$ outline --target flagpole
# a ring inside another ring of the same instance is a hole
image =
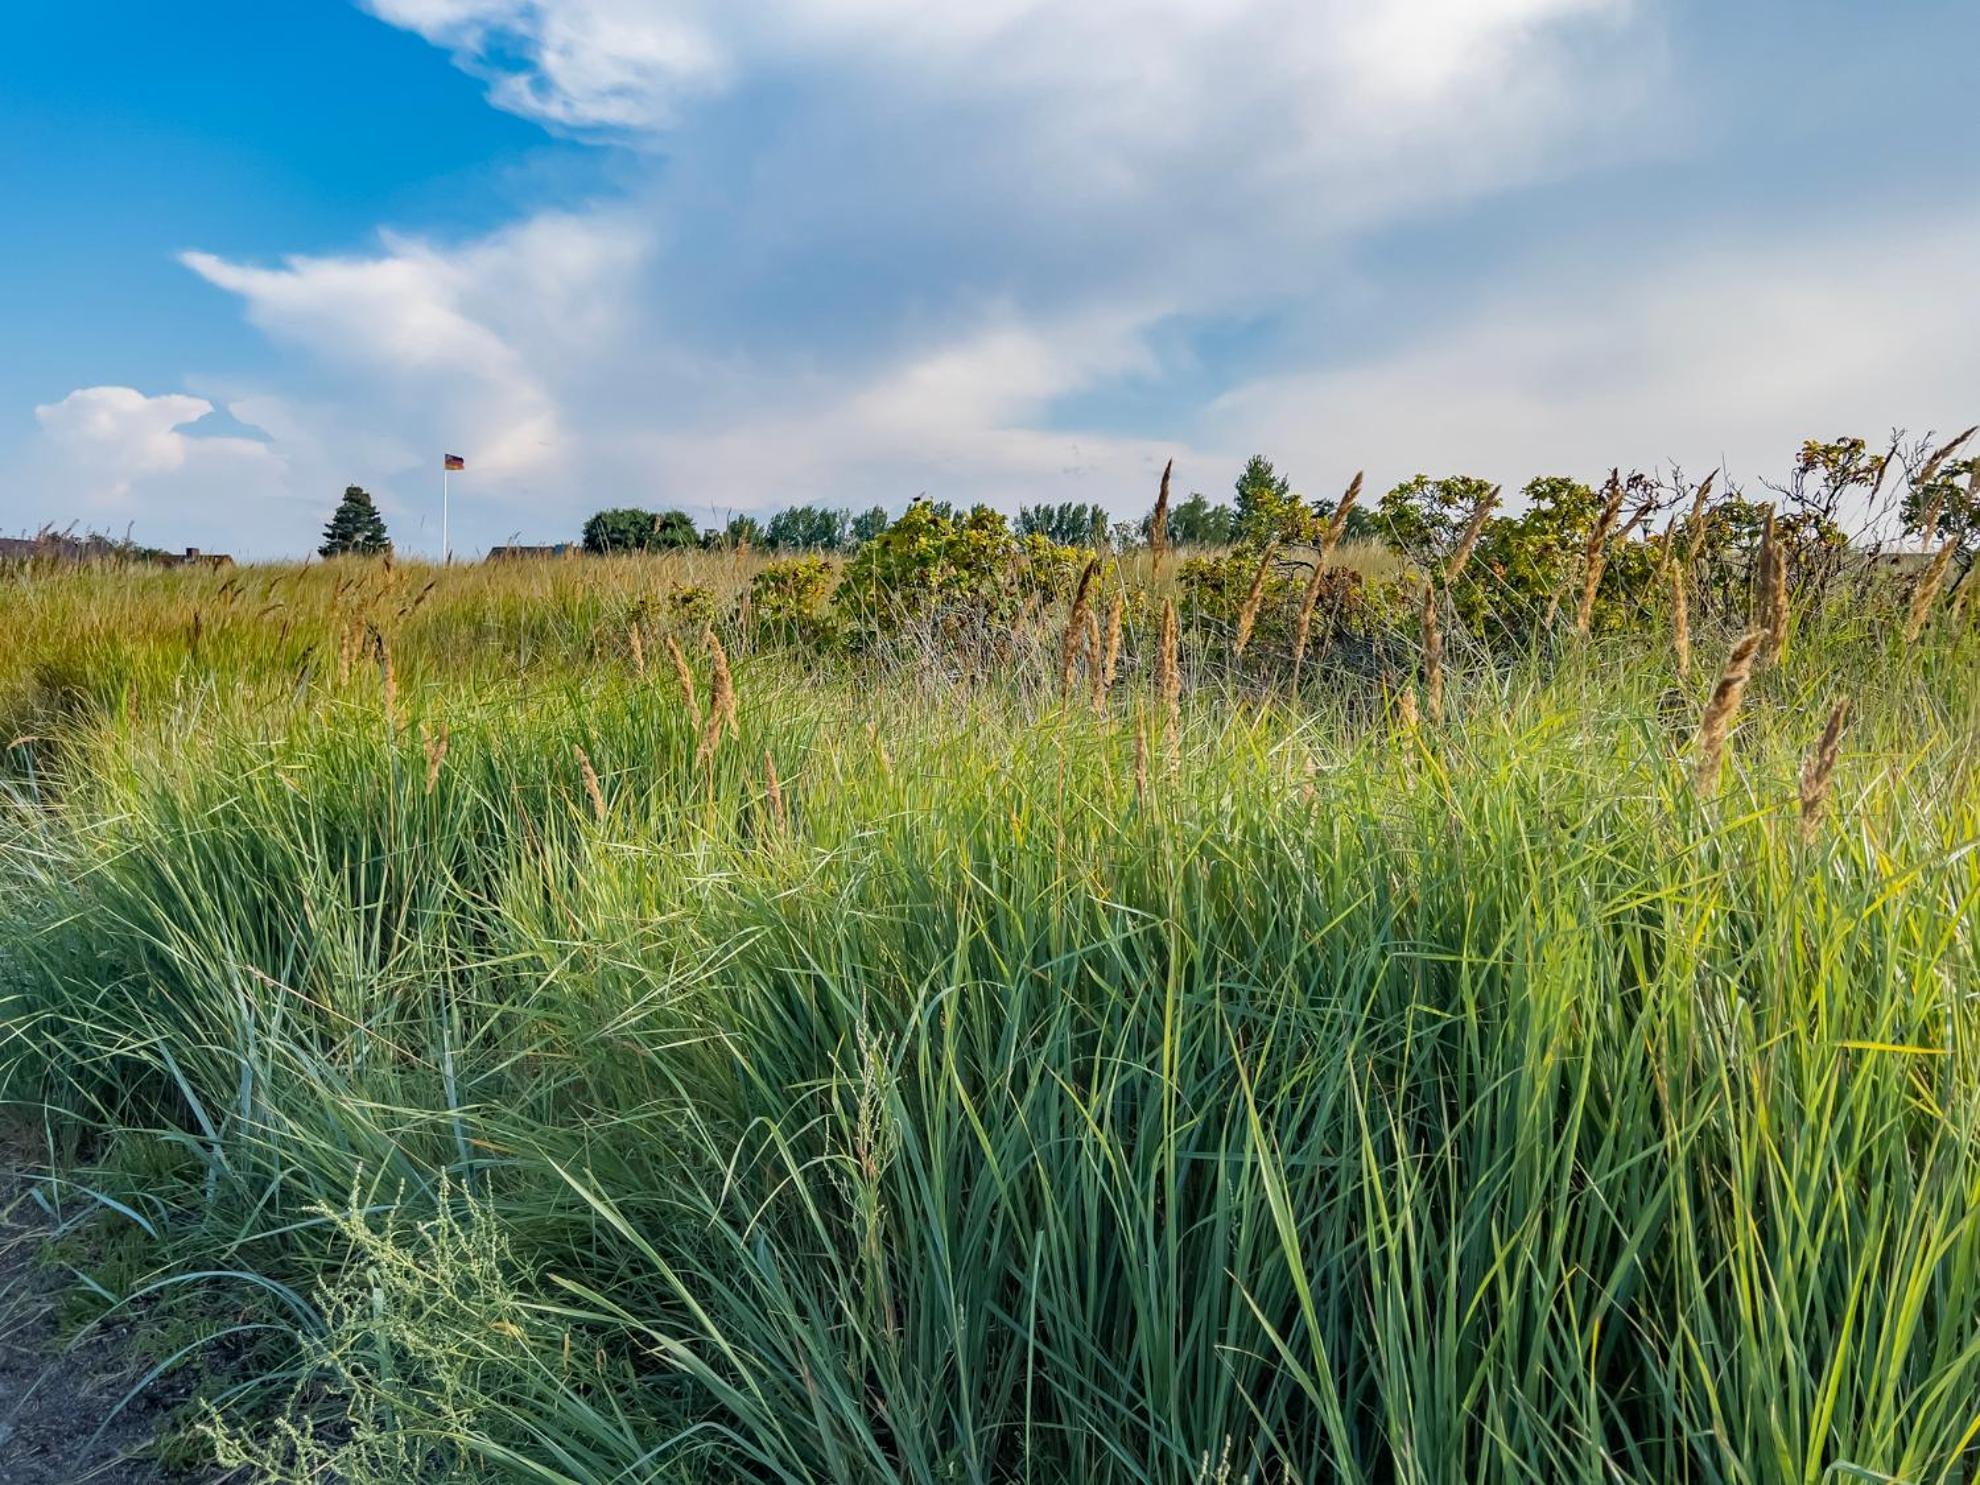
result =
[[[450,478],[451,472],[443,457],[443,511],[442,515],[443,565],[450,565],[449,519],[450,501]]]

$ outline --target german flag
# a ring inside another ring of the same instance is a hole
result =
[[[448,471],[464,471],[466,467],[464,457],[454,454],[445,454],[443,460],[443,470]]]

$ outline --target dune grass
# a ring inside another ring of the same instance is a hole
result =
[[[452,575],[395,630],[392,704],[374,665],[334,676],[331,578],[248,574],[260,604],[216,602],[214,576],[163,576],[147,597],[79,576],[34,588],[0,682],[17,728],[0,847],[0,1086],[16,1116],[46,1131],[49,1204],[143,1254],[102,1303],[190,1305],[237,1361],[203,1426],[215,1456],[257,1478],[305,1480],[1296,1482],[1969,1480],[1980,1463],[1979,700],[1971,633],[1904,647],[1891,625],[1836,623],[1801,634],[1749,687],[1712,796],[1695,787],[1693,734],[1734,636],[1701,629],[1690,682],[1655,633],[1565,640],[1492,665],[1451,637],[1441,724],[1397,725],[1374,684],[1313,664],[1298,704],[1228,688],[1191,661],[1173,767],[1146,634],[1103,710],[1061,687],[1054,639],[1022,670],[977,685],[738,653],[736,732],[713,745],[657,653],[643,675],[622,645],[624,604],[652,578],[629,564],[600,577]],[[1854,701],[1820,826],[1804,839],[1797,781],[1840,696]],[[706,705],[709,662],[681,636]]]

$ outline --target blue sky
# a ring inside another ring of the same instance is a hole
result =
[[[456,545],[567,537],[600,504],[680,505],[704,520],[809,499],[898,506],[923,489],[961,501],[1092,500],[1140,511],[1169,456],[1192,488],[1224,491],[1246,453],[1264,450],[1316,494],[1365,466],[1378,486],[1420,470],[1525,478],[1673,461],[1752,482],[1783,471],[1799,437],[1980,421],[1980,122],[1962,60],[1980,47],[1980,6],[1823,0],[979,0],[968,8],[874,0],[328,0],[27,4],[10,8],[0,90],[0,529],[74,523],[257,556],[304,552],[345,482],[375,489],[404,547],[435,546],[440,453],[469,458],[456,487]]]

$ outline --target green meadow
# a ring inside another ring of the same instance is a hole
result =
[[[1795,587],[1721,730],[1716,778],[1698,760],[1727,662],[1771,590],[1698,573],[1682,667],[1666,582],[1679,543],[1616,535],[1612,568],[1512,624],[1466,600],[1449,557],[1440,570],[1348,548],[1353,622],[1330,609],[1293,681],[1285,654],[1314,607],[1278,545],[1195,566],[1097,558],[997,607],[933,579],[913,622],[830,629],[787,564],[711,553],[437,569],[356,561],[230,571],[25,568],[0,576],[0,1099],[68,1285],[71,1326],[133,1323],[160,1378],[196,1377],[170,1446],[191,1468],[288,1481],[1359,1483],[1956,1481],[1980,1470],[1980,633],[1909,571],[1847,596]],[[1847,697],[1830,767],[1817,739]]]

